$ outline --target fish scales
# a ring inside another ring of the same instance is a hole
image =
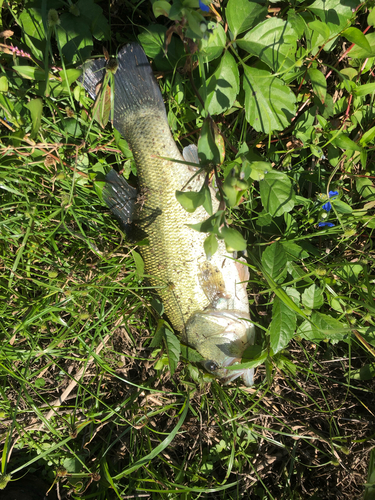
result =
[[[195,172],[194,167],[190,168],[161,158],[172,158],[184,161],[170,133],[166,115],[158,116],[151,110],[149,115],[138,116],[136,111],[134,115],[134,124],[126,135],[128,142],[132,149],[138,169],[140,195],[143,200],[143,208],[138,211],[137,218],[139,227],[144,230],[150,245],[140,247],[145,264],[145,270],[152,285],[160,287],[158,291],[162,298],[166,312],[176,330],[182,332],[187,321],[194,312],[204,309],[209,305],[209,301],[199,284],[199,263],[205,259],[203,244],[206,235],[193,230],[186,225],[203,221],[208,215],[204,209],[200,207],[192,214],[185,211],[176,199],[175,192],[182,189],[189,181]],[[203,180],[200,176],[189,184],[188,188],[196,190],[201,188]],[[160,208],[161,213],[156,216],[152,224],[148,225],[147,214],[144,218],[142,212],[157,213]]]
[[[193,178],[197,168],[168,160],[184,160],[171,134],[161,93],[145,54],[139,45],[133,43],[123,48],[118,55],[118,67],[115,75],[114,126],[125,138],[131,148],[137,166],[138,184],[138,198],[134,222],[150,243],[139,247],[150,283],[155,287],[162,300],[165,311],[174,328],[182,334],[182,339],[200,352],[204,359],[203,365],[210,373],[228,382],[241,375],[246,385],[252,385],[253,370],[227,370],[228,366],[240,360],[244,350],[254,341],[254,327],[250,322],[248,300],[245,283],[248,279],[248,268],[240,261],[235,261],[232,254],[227,252],[223,240],[219,241],[218,251],[208,260],[205,254],[203,243],[207,235],[194,230],[187,225],[207,220],[208,214],[202,206],[191,213],[186,212],[176,198],[176,190],[197,191],[202,187],[204,176],[200,174]],[[116,214],[116,206],[126,203],[116,185],[127,183],[114,173],[109,177],[104,196],[107,202],[113,202],[111,209]],[[84,68],[88,83],[82,82],[91,95],[95,95],[94,86],[103,76],[103,62],[97,60]],[[219,203],[214,190],[210,187],[213,210],[217,211]]]

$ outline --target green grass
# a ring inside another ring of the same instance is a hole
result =
[[[0,402],[1,484],[5,494],[24,484],[32,490],[38,477],[62,498],[87,499],[146,498],[221,499],[344,499],[373,498],[374,410],[374,279],[373,216],[374,198],[373,137],[362,143],[367,156],[349,149],[353,143],[335,143],[334,119],[344,120],[349,99],[339,77],[328,82],[327,93],[331,98],[338,89],[336,112],[320,123],[310,114],[275,133],[256,132],[246,120],[243,95],[239,95],[235,106],[213,117],[226,138],[226,160],[220,175],[229,176],[237,150],[246,146],[251,150],[246,161],[268,161],[268,167],[255,166],[240,205],[230,206],[226,218],[240,228],[248,241],[250,278],[248,287],[252,318],[257,327],[256,347],[244,361],[258,364],[254,388],[244,388],[239,381],[226,387],[211,379],[183,357],[171,376],[166,347],[155,334],[160,326],[157,293],[141,277],[132,253],[137,245],[128,242],[100,198],[105,174],[113,166],[136,181],[131,152],[109,124],[103,129],[92,117],[92,103],[76,83],[75,67],[91,54],[84,44],[72,50],[55,37],[56,26],[49,26],[48,44],[40,45],[35,26],[27,24],[33,5],[4,6],[2,10],[2,30],[13,30],[0,58],[8,88],[0,78],[0,270]],[[173,35],[168,58],[154,57],[173,132],[179,144],[197,143],[204,119],[188,75],[175,69],[184,66],[179,37]],[[105,34],[111,18],[111,37],[103,40],[113,50],[142,33],[141,24],[148,34],[155,22],[169,26],[167,17],[155,19],[150,4],[130,2],[114,5],[110,13],[104,1],[96,19]],[[354,143],[374,126],[373,96],[352,98],[345,129]],[[273,167],[280,184],[291,187],[296,197],[295,206],[280,215],[265,203],[264,170]],[[339,203],[334,202],[329,217],[336,227],[317,228],[326,199],[318,198],[331,190],[339,191]],[[300,74],[291,85],[301,108],[312,88]],[[329,68],[338,62],[344,38],[339,38],[336,46],[318,54]],[[215,71],[218,61],[192,73],[196,88],[200,88],[207,72]],[[368,12],[364,8],[353,15],[352,24],[364,31]],[[83,35],[94,44],[94,54],[101,54],[103,44],[91,30]],[[12,68],[21,65],[43,69],[30,78]],[[371,68],[357,75],[357,83],[369,84],[372,77]],[[64,28],[69,7],[55,2]],[[28,59],[12,53],[10,43],[32,54]],[[58,80],[46,82],[44,60]],[[280,312],[294,328],[275,322]],[[124,35],[124,19],[132,19],[132,27]],[[292,10],[282,3],[281,20]],[[313,113],[322,117],[315,96]],[[301,58],[306,69],[313,53]],[[28,28],[29,38],[24,38],[20,25]],[[263,62],[249,58],[254,67]]]

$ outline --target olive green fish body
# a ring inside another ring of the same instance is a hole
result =
[[[207,370],[228,382],[241,374],[247,386],[252,384],[252,370],[227,370],[228,366],[240,360],[244,351],[254,340],[254,327],[250,322],[248,300],[245,283],[248,279],[247,267],[226,251],[224,241],[219,241],[219,249],[208,261],[203,246],[206,234],[193,230],[189,225],[201,222],[209,217],[204,208],[200,207],[193,213],[186,212],[176,198],[176,191],[187,190],[199,191],[205,178],[199,174],[193,178],[197,168],[172,161],[183,159],[171,134],[160,90],[144,53],[140,46],[134,44],[123,47],[118,56],[118,68],[115,74],[114,125],[123,135],[131,147],[137,167],[139,186],[134,223],[150,244],[140,247],[149,281],[155,287],[163,302],[166,313],[175,329],[182,334],[182,340],[198,350],[205,360],[204,365]],[[126,182],[116,174],[111,172],[108,176],[106,197],[111,200],[113,213],[126,206],[126,197],[122,196],[120,186]],[[86,70],[87,82],[83,81],[85,87],[94,95],[95,71],[103,71],[102,63],[98,59]],[[213,209],[219,209],[214,190],[210,187]]]
[[[166,117],[151,113],[147,116],[134,116],[134,125],[126,136],[136,161],[139,181],[139,206],[136,217],[137,225],[141,228],[149,242],[149,246],[142,246],[140,250],[145,263],[145,270],[152,285],[158,288],[158,292],[162,298],[166,312],[176,330],[182,332],[186,322],[193,313],[209,305],[209,301],[199,285],[198,278],[199,262],[205,259],[203,242],[206,235],[197,232],[186,225],[199,222],[207,218],[207,214],[202,207],[192,214],[185,211],[176,199],[175,192],[182,189],[196,172],[194,168],[169,161],[161,158],[173,158],[184,161],[171,135]],[[195,190],[200,189],[203,180],[199,176],[187,186]]]

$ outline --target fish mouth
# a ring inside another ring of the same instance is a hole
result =
[[[228,370],[226,367],[232,366],[236,364],[241,362],[241,359],[237,358],[230,358],[223,368],[224,375],[221,377],[225,385],[226,385],[232,382],[236,379],[241,376],[243,381],[246,386],[252,386],[254,382],[253,380],[254,376],[254,368],[244,368],[236,370]]]

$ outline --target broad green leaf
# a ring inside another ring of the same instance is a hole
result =
[[[277,297],[275,297],[272,310],[272,320],[269,328],[270,336],[270,345],[274,354],[275,354],[285,348],[293,337],[296,327],[296,314]]]
[[[202,26],[206,26],[204,18],[200,11],[196,11],[189,9],[184,9],[184,13],[187,20],[187,24],[186,37],[194,39],[198,38],[199,39],[203,38],[205,33],[201,28]]]
[[[4,75],[0,77],[0,92],[7,92],[8,90],[9,85],[8,84],[8,80],[6,76]]]
[[[132,158],[133,156],[131,151],[129,148],[128,144],[119,132],[115,129],[113,129],[113,132],[115,140],[116,145],[118,146],[122,153],[126,158]]]
[[[200,206],[204,203],[205,199],[205,194],[202,190],[198,192],[188,191],[176,191],[176,197],[179,202],[182,206],[187,212],[192,213]]]
[[[205,62],[209,62],[219,57],[222,53],[224,49],[226,42],[226,35],[223,27],[220,24],[212,26],[213,32],[207,39],[202,39],[200,43],[200,52]]]
[[[308,10],[309,10],[319,17],[322,22],[327,24],[330,31],[330,36],[340,33],[347,25],[359,3],[357,0],[347,0],[344,2],[341,0],[316,0],[314,3],[308,6]]]
[[[34,381],[34,385],[38,388],[44,387],[46,383],[46,380],[43,378],[38,378]]]
[[[315,31],[320,34],[324,41],[328,39],[330,35],[330,31],[327,25],[317,19],[313,21],[308,23],[308,26],[310,30]]]
[[[171,4],[168,2],[164,0],[157,0],[157,1],[153,3],[152,7],[154,15],[156,18],[162,15],[168,18],[171,7]]]
[[[344,265],[341,269],[337,269],[336,272],[337,275],[348,282],[353,285],[357,284],[359,280],[359,276],[363,271],[363,266],[359,264],[353,263],[349,263]]]
[[[142,32],[138,37],[138,39],[144,50],[146,54],[149,58],[154,59],[158,55],[163,52],[165,44],[165,37],[167,29],[166,27],[158,24],[155,24],[150,26]]]
[[[208,260],[209,259],[216,253],[216,252],[218,248],[218,242],[216,236],[213,234],[211,234],[205,239],[204,244],[204,249]]]
[[[138,276],[138,278],[142,278],[144,274],[144,262],[141,256],[138,252],[134,251],[132,251],[132,256],[133,256],[136,267],[136,271]]]
[[[207,219],[199,223],[193,224],[188,224],[189,227],[200,232],[213,232],[218,235],[219,228],[222,222],[223,215],[223,211],[221,210],[220,210],[213,215]]]
[[[237,206],[240,202],[243,195],[248,189],[248,183],[240,179],[236,176],[228,175],[226,178],[222,187],[226,197],[226,203],[228,207],[233,207]]]
[[[79,0],[75,5],[79,8],[79,18],[82,23],[87,23],[89,26],[92,34],[97,40],[101,41],[110,40],[111,31],[110,26],[106,18],[103,14],[103,9],[92,0]]]
[[[358,177],[356,180],[356,189],[358,193],[361,197],[365,198],[366,201],[370,201],[375,198],[375,187],[372,182],[372,180],[366,177]]]
[[[87,173],[89,168],[90,162],[88,155],[85,153],[81,154],[76,157],[76,168],[79,170]]]
[[[59,72],[59,75],[62,80],[62,84],[67,88],[80,77],[82,73],[82,69],[71,68],[69,69],[63,70]]]
[[[294,303],[298,306],[300,302],[301,298],[301,295],[296,288],[290,287],[285,287],[285,289],[284,290],[288,297],[293,300]]]
[[[358,71],[355,69],[351,67],[347,67],[349,68],[344,68],[340,70],[340,73],[348,78],[348,79],[353,81],[358,74]]]
[[[371,51],[371,48],[369,43],[365,36],[358,28],[350,27],[341,33],[342,36],[352,43],[356,44],[357,45],[363,49],[369,52]]]
[[[289,371],[292,375],[294,377],[296,376],[298,369],[297,365],[296,365],[290,360],[287,357],[282,355],[283,354],[279,354],[273,358],[273,360],[276,366],[277,366],[281,369]]]
[[[327,84],[326,79],[321,71],[317,69],[313,69],[311,67],[308,71],[308,75],[310,79],[313,89],[313,90],[323,104],[325,103],[326,94],[327,90]]]
[[[224,239],[226,246],[228,252],[238,251],[242,251],[246,250],[247,245],[246,241],[240,233],[240,232],[233,228],[225,226],[221,230],[221,235]]]
[[[180,344],[181,354],[182,358],[183,357],[190,362],[195,363],[199,363],[205,359],[194,349],[184,345],[185,344]]]
[[[264,179],[265,174],[269,173],[272,169],[272,164],[267,162],[261,161],[255,161],[249,162],[245,157],[243,161],[243,165],[244,179],[246,180],[250,178],[256,181],[260,181]]]
[[[367,58],[375,56],[375,32],[373,32],[366,35],[365,36],[366,39],[370,47],[370,51],[364,49],[357,45],[354,46],[352,50],[348,54],[350,58],[361,59]]]
[[[284,269],[287,261],[287,257],[284,250],[282,245],[278,241],[268,246],[262,254],[262,258],[261,259],[264,270],[268,273],[271,278],[275,280],[280,274]]]
[[[322,46],[325,46],[327,38],[323,35],[324,31],[315,29],[313,30],[310,29],[310,22],[309,25],[306,29],[305,33],[307,45],[307,49],[312,55],[316,55]],[[321,23],[326,27],[329,33],[329,30],[325,23]]]
[[[287,12],[287,16],[288,24],[292,26],[295,31],[298,38],[299,39],[304,35],[305,31],[307,28],[306,22],[303,17],[292,8],[288,8],[290,9]]]
[[[341,132],[339,135],[334,138],[332,142],[335,146],[345,150],[360,151],[362,151],[362,147],[358,144],[356,143],[345,134]]]
[[[347,214],[352,213],[353,209],[346,203],[341,200],[334,200],[332,203],[337,211],[339,213],[343,214]]]
[[[245,115],[247,120],[253,128],[257,131],[268,134],[278,130],[282,130],[288,126],[295,115],[295,95],[291,90],[284,82],[267,71],[251,67],[245,66],[243,86],[245,91]]]
[[[372,9],[369,14],[367,18],[367,24],[370,26],[374,26],[375,24],[375,8],[372,8]]]
[[[81,461],[78,458],[74,457],[70,457],[65,459],[64,458],[63,465],[64,469],[65,469],[70,473],[79,473],[82,467]]]
[[[19,17],[19,21],[22,28],[24,37],[28,47],[30,47],[31,51],[38,59],[43,60],[45,49],[46,51],[46,36],[43,24],[41,13],[39,9],[29,4],[28,8],[24,8]]]
[[[364,133],[359,142],[360,142],[361,146],[365,146],[374,139],[375,135],[375,126],[371,128]],[[375,12],[375,9],[374,10]]]
[[[200,191],[204,194],[204,201],[202,205],[208,214],[211,215],[213,214],[212,203],[211,189],[204,183]]]
[[[200,136],[198,142],[198,154],[202,165],[209,163],[220,164],[224,161],[223,154],[223,148],[222,139],[216,126],[210,116],[204,122],[200,132]]]
[[[38,98],[37,99],[33,99],[26,104],[26,106],[29,110],[31,115],[32,122],[31,137],[32,138],[34,139],[37,135],[41,124],[42,113],[43,109],[43,104],[42,99]]]
[[[357,86],[354,90],[354,94],[357,96],[364,96],[370,94],[374,94],[375,92],[375,83],[364,84],[366,85]]]
[[[285,251],[288,255],[289,256],[289,260],[293,260],[298,261],[309,257],[309,256],[308,252],[295,242],[285,240],[287,241],[282,241],[281,243]]]
[[[63,124],[65,132],[70,136],[75,137],[79,137],[82,135],[82,131],[78,121],[76,118],[66,118],[63,120]]]
[[[237,40],[238,46],[249,53],[258,57],[274,71],[278,72],[289,68],[295,64],[295,56],[297,45],[297,35],[291,25],[287,22],[279,18],[272,17],[259,24],[245,35],[242,39]]]
[[[164,306],[162,302],[158,299],[155,297],[151,299],[151,305],[159,315],[160,316],[162,316],[164,313]]]
[[[260,346],[251,346],[247,348],[244,354],[243,362],[232,366],[228,366],[228,370],[237,370],[242,369],[255,368],[261,365],[265,362],[269,355],[268,350],[260,351],[262,352],[257,352]],[[255,355],[253,358],[253,352],[251,351],[255,351]],[[250,362],[246,360],[252,358]]]
[[[323,151],[320,147],[313,144],[310,144],[309,147],[312,154],[317,158],[321,159],[323,156]]]
[[[286,174],[278,171],[273,171],[265,174],[264,180],[260,181],[260,192],[262,203],[266,211],[273,216],[276,217],[292,210],[294,206],[294,192],[290,181]]]
[[[93,46],[93,42],[89,24],[82,21],[81,16],[76,16],[70,13],[66,12],[60,16],[60,24],[56,26],[56,30],[60,46],[67,63],[73,63],[80,60],[83,61],[90,57]]]
[[[313,283],[312,285],[305,290],[302,295],[302,304],[306,307],[310,309],[319,309],[324,303],[324,297],[323,290]]]
[[[213,75],[208,80],[206,84],[206,93],[207,97],[205,103],[205,109],[212,115],[223,113],[233,105],[239,90],[239,72],[235,60],[228,50],[226,51],[220,61],[220,63]]]
[[[184,50],[184,46],[180,38],[173,36],[172,37],[168,46],[167,54],[165,54],[166,35],[167,29],[165,26],[156,24],[154,25],[150,25],[137,37],[142,46],[147,56],[153,60],[153,66],[160,71],[170,71],[172,68],[173,72],[177,66],[181,65],[181,61],[185,59],[186,55]]]
[[[24,78],[33,80],[44,81],[46,77],[46,75],[45,71],[39,68],[26,65],[16,65],[11,68],[15,71],[16,71]],[[49,78],[50,77],[54,79],[52,76],[47,74]]]
[[[341,340],[345,340],[350,333],[346,326],[336,319],[331,316],[314,311],[311,316],[311,321],[307,320],[302,323],[298,330],[298,334],[302,337],[306,339],[314,342],[322,340],[328,340],[336,343]]]
[[[267,13],[267,8],[265,4],[262,0],[255,1],[243,0],[229,0],[226,10],[226,15],[229,27],[235,39],[239,33],[240,34],[246,31],[253,26],[257,24],[260,20],[264,18]]]
[[[173,376],[180,358],[180,343],[178,339],[174,333],[169,330],[170,329],[164,328],[164,337],[166,344],[168,356],[170,371],[172,376]]]
[[[348,378],[350,374],[350,380],[360,380],[364,381],[369,380],[375,378],[375,364],[373,363],[371,364],[367,364],[363,365],[360,369],[356,369],[346,373],[346,375]],[[373,495],[369,496],[367,500],[374,500],[375,496],[375,473],[373,482],[372,480],[372,485]],[[366,500],[366,497],[364,495],[363,500]],[[371,451],[375,453],[375,448]]]
[[[150,347],[152,347],[152,348],[161,346],[164,335],[165,325],[166,322],[162,319],[158,319],[158,321],[155,333],[150,343]],[[164,307],[163,310],[164,312]]]

